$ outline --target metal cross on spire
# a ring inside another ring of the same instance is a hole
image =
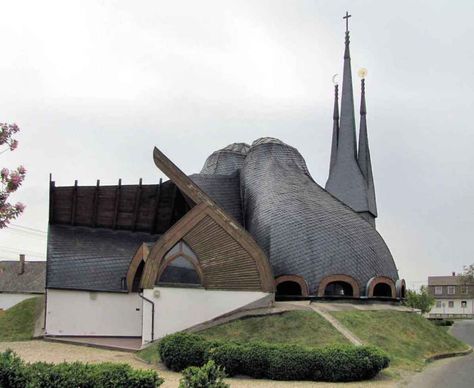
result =
[[[349,14],[346,10],[346,15],[342,18],[346,20],[346,32],[350,31],[348,29],[348,24],[349,18],[353,15],[349,15]]]

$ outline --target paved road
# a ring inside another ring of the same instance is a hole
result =
[[[415,376],[408,386],[410,388],[442,388],[446,387],[453,388],[474,388],[474,353],[469,354],[471,355],[441,360],[437,361],[430,365],[421,373]],[[455,323],[451,331],[454,336],[474,347],[474,320],[466,320]]]

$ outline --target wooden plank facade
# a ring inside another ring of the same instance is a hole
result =
[[[146,232],[153,234],[163,234],[190,209],[190,205],[176,185],[170,181],[153,185],[143,185],[140,181],[139,185],[122,185],[121,181],[117,186],[101,186],[99,180],[95,186],[75,186],[56,187],[53,181],[50,185],[50,224],[54,224],[93,227]]]

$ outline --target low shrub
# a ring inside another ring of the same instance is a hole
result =
[[[234,342],[214,341],[209,341],[202,337],[192,334],[180,333],[165,337],[161,342],[159,348],[161,360],[171,369],[178,371],[190,366],[202,366],[207,360],[213,360],[218,365],[223,367],[227,375],[243,374],[256,378],[267,378],[277,380],[309,380],[332,381],[354,381],[372,378],[389,365],[389,357],[381,350],[371,346],[356,346],[348,345],[330,346],[322,348],[308,348],[297,345],[281,345],[262,343],[239,344]]]
[[[164,382],[155,371],[147,370],[135,370],[126,364],[103,363],[99,364],[85,364],[81,362],[53,364],[41,362],[29,364],[23,361],[10,350],[0,354],[0,387],[13,388],[67,388],[71,387],[82,388],[90,387],[99,388],[153,388],[158,387]]]
[[[180,381],[179,388],[229,388],[230,386],[223,381],[226,375],[223,369],[216,365],[214,361],[210,360],[201,367],[194,367],[194,366],[186,368],[183,372],[183,377]]]
[[[437,326],[451,326],[455,323],[454,322],[453,320],[437,319],[431,321]]]
[[[181,371],[185,368],[191,366],[197,366],[199,367],[205,364],[207,360],[207,353],[215,344],[213,341],[208,341],[202,337],[196,335],[192,335],[184,333],[178,333],[164,337],[159,343],[158,350],[160,358],[168,368],[174,371]]]

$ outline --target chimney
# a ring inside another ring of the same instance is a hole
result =
[[[25,254],[20,254],[19,257],[20,262],[19,263],[19,275],[23,274],[25,271]]]
[[[456,273],[454,272],[452,272],[452,276],[456,276]]]

